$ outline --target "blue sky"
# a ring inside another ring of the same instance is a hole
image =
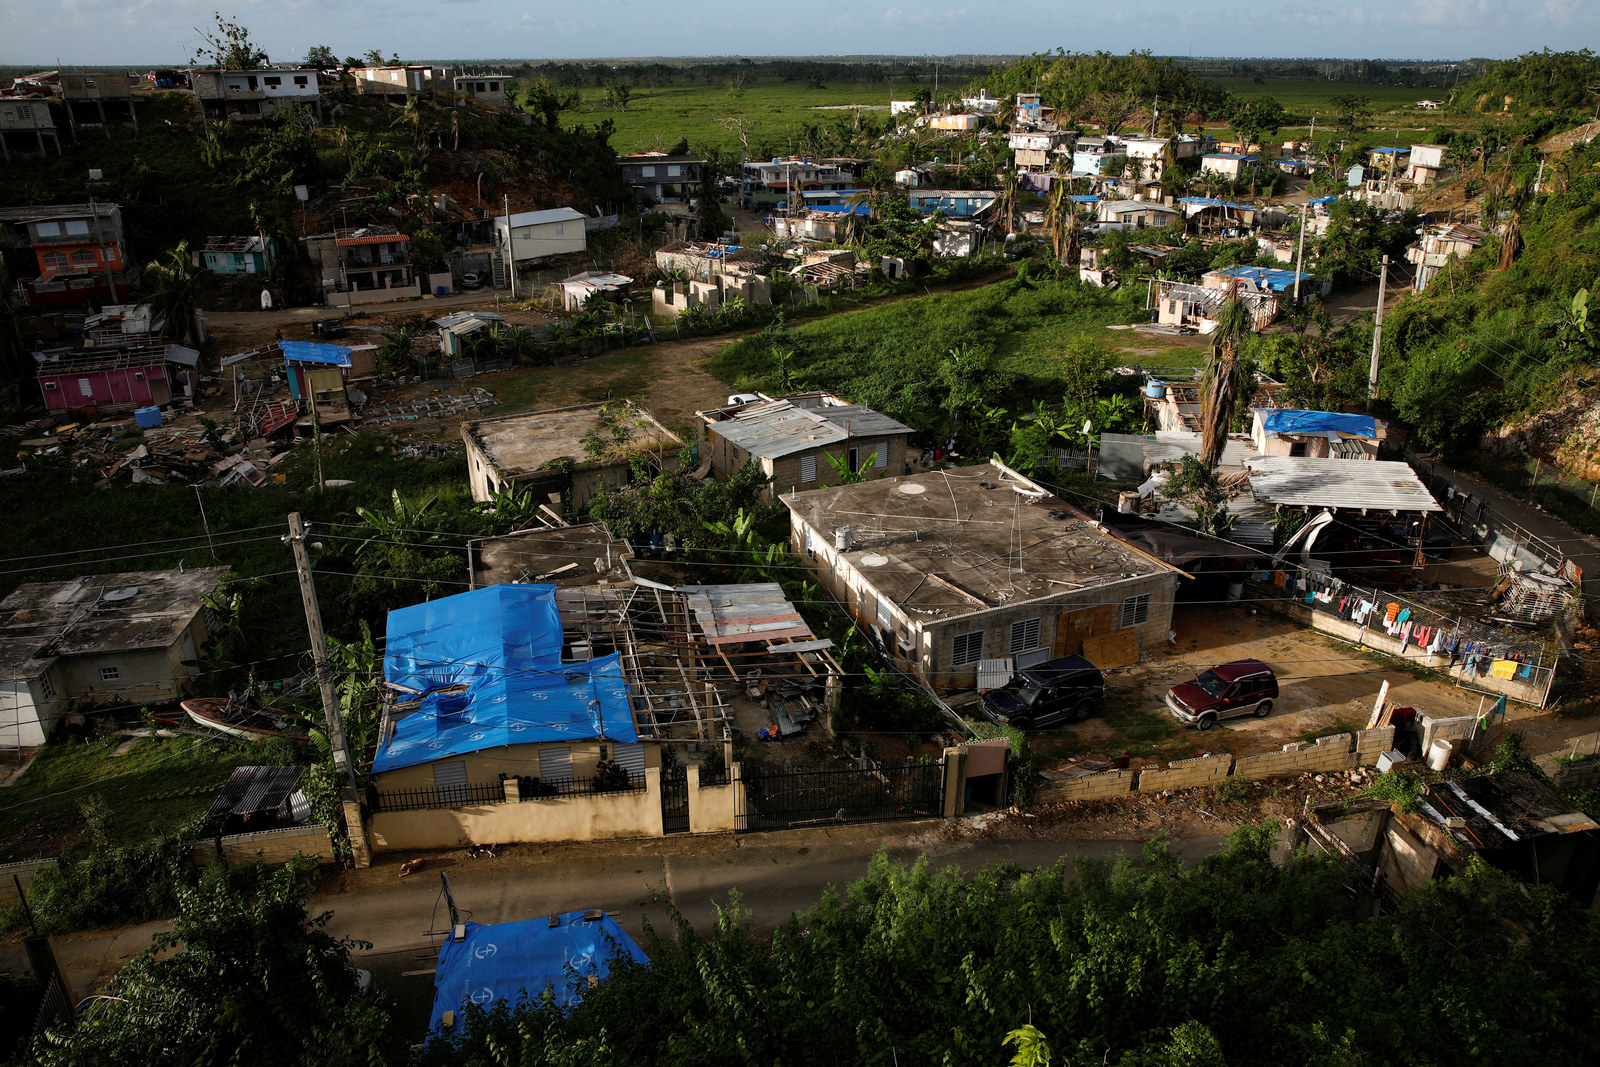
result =
[[[1592,0],[1373,0],[1286,4],[1141,0],[1066,4],[1056,0],[917,0],[817,5],[616,0],[596,5],[502,0],[278,0],[222,0],[221,9],[247,25],[276,62],[298,60],[312,44],[328,44],[341,57],[375,48],[410,59],[493,57],[556,58],[669,55],[1012,54],[1063,47],[1073,51],[1149,49],[1160,54],[1414,58],[1506,57],[1539,48],[1570,49],[1600,45],[1600,4]],[[49,3],[0,0],[0,65],[176,64],[192,52],[218,0],[55,0]]]

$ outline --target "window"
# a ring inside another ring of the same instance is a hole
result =
[[[47,238],[60,236],[61,232],[60,224],[56,222],[40,222],[35,224],[36,235],[40,238]]]
[[[439,802],[443,804],[459,804],[469,801],[469,785],[465,761],[448,761],[433,764],[434,780]]]
[[[643,166],[641,170],[642,177],[651,178],[655,177],[656,168],[652,165],[648,166]]]
[[[88,235],[90,227],[88,221],[78,220],[70,220],[65,223],[65,233],[68,235]]]
[[[308,84],[308,80],[307,76],[294,76],[294,84],[298,87],[306,87]]]
[[[15,115],[18,121],[28,122],[32,121],[32,105],[20,105],[15,108]]]
[[[679,177],[682,173],[682,167],[678,165],[668,165],[667,170],[668,177]]]
[[[804,550],[810,555],[814,557],[815,553],[815,543],[814,532],[809,526],[805,526],[803,534],[803,540]]]
[[[958,667],[975,663],[982,659],[983,641],[983,635],[980,631],[971,633],[955,635],[953,640],[952,665]]]
[[[1039,647],[1041,628],[1041,618],[1013,622],[1010,632],[1009,651],[1013,653],[1025,652]]]
[[[860,449],[853,447],[848,450],[848,469],[850,473],[857,473],[860,469]]]
[[[76,249],[71,254],[71,261],[73,264],[86,265],[95,265],[98,261],[97,256],[93,250],[87,249]]]
[[[114,681],[119,679],[120,675],[120,668],[116,666],[103,666],[99,668],[99,676],[102,681]]]
[[[556,748],[544,748],[539,751],[540,777],[544,782],[572,782],[571,748],[567,747]]]
[[[1150,594],[1142,594],[1124,599],[1121,608],[1120,628],[1124,628],[1141,625],[1148,621],[1150,604]]]
[[[56,698],[56,692],[53,684],[48,674],[40,676],[40,692],[44,700],[51,701]]]
[[[494,92],[498,92],[500,89],[500,84],[497,82],[489,82],[489,91]]]
[[[878,627],[886,632],[892,632],[894,627],[894,617],[892,609],[888,601],[883,598],[879,598],[877,603],[876,620]]]
[[[799,483],[804,484],[814,483],[817,479],[817,458],[814,454],[801,457]]]
[[[48,391],[53,391],[57,389],[57,383],[52,380],[47,380],[43,382],[43,388]]]
[[[58,252],[49,252],[43,258],[43,265],[46,273],[64,270],[69,267],[70,262],[66,254]]]
[[[877,447],[874,457],[874,467],[878,469],[885,469],[888,464],[888,442],[886,441],[881,444]]]
[[[115,263],[118,259],[115,246],[104,246],[101,250],[101,256],[103,261],[109,264]]]
[[[280,77],[269,76],[269,77],[264,78],[264,84],[268,87],[280,87],[282,83]]]
[[[559,222],[555,224],[555,233],[558,235],[564,235],[564,224]]]
[[[79,392],[82,397],[88,398],[93,397],[94,392],[91,380],[87,378],[77,378]]]

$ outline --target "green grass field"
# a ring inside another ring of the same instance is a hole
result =
[[[750,84],[738,95],[722,85],[706,85],[633,88],[626,112],[603,106],[604,89],[583,89],[584,106],[563,116],[567,125],[591,125],[609,118],[617,127],[610,144],[621,154],[670,148],[682,137],[698,147],[716,147],[736,152],[740,146],[737,134],[720,124],[730,116],[746,119],[751,143],[787,139],[804,123],[825,124],[853,117],[852,105],[874,110],[879,117],[886,117],[890,96],[899,96],[895,83],[865,84],[833,84],[821,90],[773,79]]]

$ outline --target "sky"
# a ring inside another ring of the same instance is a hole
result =
[[[376,48],[407,60],[737,55],[1011,55],[1062,48],[1072,51],[1147,49],[1163,55],[1396,59],[1507,58],[1530,50],[1600,47],[1600,1],[1583,0],[1321,0],[1315,3],[1249,4],[1217,0],[1126,0],[1116,3],[1051,0],[898,0],[817,5],[613,0],[603,5],[503,0],[368,0],[221,0],[223,13],[238,18],[277,63],[299,60],[312,45],[326,44],[342,57]],[[100,64],[173,65],[190,60],[219,0],[0,0],[0,64],[49,68]]]

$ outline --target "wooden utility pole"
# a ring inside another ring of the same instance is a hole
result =
[[[1375,321],[1370,360],[1367,411],[1371,411],[1378,392],[1378,375],[1382,320],[1383,320],[1387,273],[1389,257],[1385,254],[1382,259],[1380,278],[1380,286],[1375,314]]]
[[[1305,244],[1306,230],[1310,215],[1309,180],[1308,175],[1308,198],[1306,203],[1303,207],[1302,212],[1295,269],[1294,300],[1298,308],[1300,298],[1300,276],[1303,270],[1303,257]],[[1311,121],[1309,137],[1314,145],[1315,114]]]
[[[514,234],[509,207],[509,198],[508,194],[503,197],[506,222],[506,247],[505,252],[507,267],[507,272],[510,282],[511,296],[514,301],[517,297],[516,271],[514,253]]]
[[[312,654],[334,763],[344,774],[344,794],[342,802],[351,849],[357,868],[371,865],[371,851],[366,839],[353,763],[343,727],[306,543],[308,529],[297,512],[288,515],[289,533],[283,539],[293,550],[310,639]]]

